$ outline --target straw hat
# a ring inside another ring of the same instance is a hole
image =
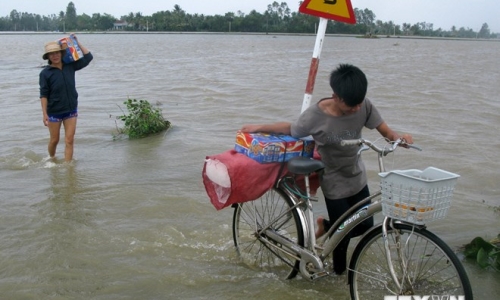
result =
[[[45,52],[42,57],[44,60],[48,59],[48,54],[54,52],[62,51],[61,47],[58,42],[54,42],[56,41],[52,42],[49,42],[45,44]]]

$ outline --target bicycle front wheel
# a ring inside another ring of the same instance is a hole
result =
[[[448,245],[435,235],[427,230],[399,223],[395,223],[392,228],[388,228],[387,233],[391,259],[400,287],[394,281],[387,261],[381,224],[361,240],[354,250],[350,264],[349,275],[350,290],[352,299],[383,299],[387,295],[446,295],[465,296],[466,300],[473,300],[470,283],[465,270],[458,258]]]
[[[294,205],[292,199],[285,194],[282,190],[273,188],[256,200],[238,204],[235,209],[233,219],[233,237],[235,246],[242,262],[251,267],[257,267],[276,274],[280,277],[290,279],[296,276],[298,271],[300,262],[296,256],[292,255],[288,248],[272,240],[265,235],[265,232],[260,232],[264,228],[268,228],[278,233],[292,242],[300,246],[304,246],[304,236],[301,222],[296,208],[291,209]]]

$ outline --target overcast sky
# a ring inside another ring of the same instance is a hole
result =
[[[433,23],[435,29],[449,30],[452,26],[468,28],[478,31],[484,23],[487,23],[491,32],[500,33],[500,0],[351,0],[352,6],[359,9],[367,8],[374,12],[377,20],[381,20],[385,22],[392,21],[399,25],[405,22],[413,24],[419,22]],[[262,14],[274,0],[135,0],[73,0],[77,14],[107,13],[117,18],[130,13],[140,12],[144,15],[150,15],[159,11],[171,11],[176,3],[188,14],[223,15],[228,12],[236,13],[240,11],[247,15],[253,9]],[[17,0],[13,1],[1,0],[0,9],[0,16],[7,16],[13,10],[43,15],[57,14],[61,11],[65,11],[70,0]],[[292,11],[298,11],[299,0],[277,0],[277,3],[286,2]]]

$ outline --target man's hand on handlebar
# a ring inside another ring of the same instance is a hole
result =
[[[411,134],[401,134],[403,135],[399,136],[399,139],[401,139],[401,141],[400,145],[404,147],[408,148],[408,144],[413,144],[413,138]]]
[[[412,136],[408,134],[407,135],[403,135],[399,138],[397,139],[395,143],[399,146],[406,148],[410,148],[415,149],[419,151],[423,151],[422,150],[419,146],[413,145],[413,143]],[[406,139],[409,138],[409,140]],[[407,136],[406,138],[404,137]]]

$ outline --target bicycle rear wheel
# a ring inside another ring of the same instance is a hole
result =
[[[350,290],[352,299],[384,299],[384,295],[452,295],[457,296],[464,295],[466,300],[473,300],[470,283],[465,270],[458,258],[446,243],[429,231],[408,225],[395,223],[393,228],[387,230],[387,237],[391,254],[391,258],[397,278],[401,285],[401,289],[397,287],[392,277],[387,262],[382,229],[382,225],[369,233],[361,240],[354,250],[350,264],[349,275]]]
[[[300,246],[304,246],[304,236],[301,222],[296,208],[291,210],[289,209],[294,205],[292,200],[280,189],[273,188],[256,200],[238,204],[235,209],[233,219],[233,237],[235,246],[242,262],[252,267],[258,267],[276,274],[281,277],[289,279],[295,277],[299,269],[300,260],[293,256],[288,254],[286,247],[269,239],[264,232],[260,232],[260,230],[267,227],[292,241]],[[283,214],[282,218],[277,218]]]

